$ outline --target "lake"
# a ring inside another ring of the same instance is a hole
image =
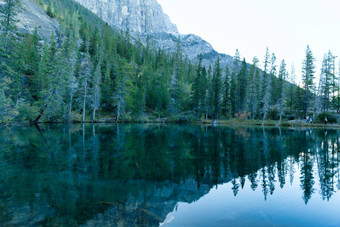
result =
[[[224,127],[181,125],[134,124],[120,125],[101,124],[94,125],[77,125],[41,125],[37,127],[0,127],[0,226],[340,226],[340,151],[339,130],[311,129]]]

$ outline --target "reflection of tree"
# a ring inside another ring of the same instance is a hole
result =
[[[322,139],[318,148],[317,156],[319,177],[321,192],[323,199],[327,199],[328,200],[331,198],[335,191],[334,186],[334,181],[335,173],[334,169],[336,165],[336,163],[334,163],[334,144],[331,139],[332,136],[326,129],[321,137]]]
[[[336,137],[336,155],[337,159],[336,157],[337,173],[338,180],[337,187],[339,191],[340,189],[340,164],[339,166],[340,162],[340,157],[339,159],[340,153],[340,148],[339,137]]]
[[[301,159],[301,166],[300,175],[301,188],[303,191],[303,199],[305,203],[306,205],[314,192],[313,186],[315,182],[314,183],[313,169],[313,165],[314,161],[312,160],[312,156],[309,144],[308,134],[306,133],[304,141],[304,150],[300,153]]]
[[[171,212],[179,201],[188,202],[196,201],[213,187],[227,182],[231,184],[232,192],[235,196],[246,186],[247,179],[252,190],[262,190],[265,200],[279,188],[284,188],[289,178],[292,185],[296,173],[300,175],[299,179],[304,201],[306,205],[315,192],[319,181],[322,198],[329,200],[340,185],[339,158],[339,137],[337,131],[316,130],[312,131],[298,130],[286,130],[259,128],[244,128],[240,129],[217,127],[185,126],[125,125],[84,125],[70,126],[43,126],[38,130],[34,128],[8,129],[0,129],[0,171],[0,182],[4,182],[0,187],[0,223],[5,221],[5,217],[12,217],[10,212],[16,204],[31,204],[31,208],[37,207],[46,208],[46,220],[61,224],[66,223],[83,224],[98,214],[107,212],[110,218],[114,217],[117,221],[123,219],[125,225],[155,225],[162,221],[168,212]],[[26,185],[19,188],[15,185]]]
[[[254,173],[250,173],[248,176],[249,182],[250,180],[252,190],[255,191],[258,186],[258,182],[257,178],[258,176],[257,172],[252,172]]]
[[[267,176],[267,171],[265,167],[263,168],[262,168],[260,176],[261,178],[262,191],[264,195],[264,199],[267,200],[267,198],[269,190]]]
[[[239,185],[234,177],[231,182],[233,186],[232,185],[232,189],[234,196],[238,196],[237,195],[239,191]]]

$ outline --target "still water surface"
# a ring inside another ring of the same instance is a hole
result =
[[[311,129],[244,128],[162,125],[76,125],[72,126],[50,125],[43,125],[39,127],[15,128],[0,128],[0,226],[165,226],[340,226],[340,169],[339,130]]]

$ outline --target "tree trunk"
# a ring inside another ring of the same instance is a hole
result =
[[[83,111],[82,118],[82,122],[85,122],[85,118],[86,104],[86,100],[87,86],[87,81],[85,81],[84,97],[83,104]]]
[[[94,122],[96,117],[96,108],[94,108],[93,111],[93,117],[92,121]]]
[[[282,114],[280,114],[280,118],[278,124],[279,127],[281,124],[282,118]]]
[[[71,96],[70,99],[69,109],[68,118],[68,122],[72,121],[71,120],[72,105],[73,103],[73,94],[69,95]]]

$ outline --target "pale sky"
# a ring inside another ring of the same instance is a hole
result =
[[[316,60],[315,64],[317,68],[316,76],[320,75],[320,69],[322,62],[323,55],[330,49],[335,56],[340,55],[340,0],[157,0],[162,6],[165,13],[169,15],[171,21],[177,25],[178,29],[181,34],[195,34],[201,37],[210,43],[219,52],[228,54],[233,56],[238,47],[242,58],[245,57],[248,62],[252,62],[253,57],[257,56],[262,64],[266,48],[267,46],[270,51],[276,53],[278,65],[285,58],[289,73],[292,64],[294,64],[298,79],[300,79],[302,64],[304,57],[307,44],[309,45]]]

